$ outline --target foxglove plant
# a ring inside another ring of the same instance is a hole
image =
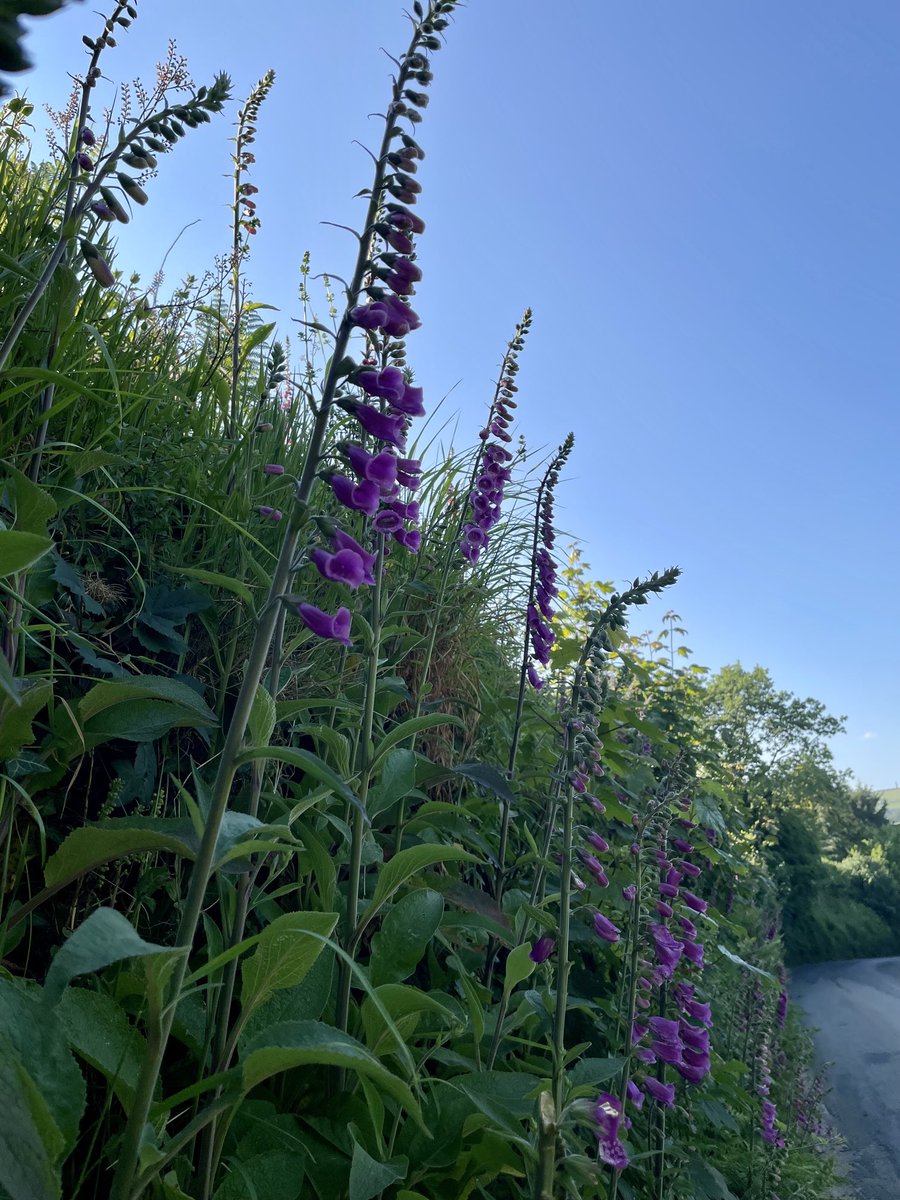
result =
[[[144,1058],[122,1145],[112,1192],[112,1200],[134,1200],[143,1189],[135,1190],[141,1143],[187,968],[187,957],[199,923],[219,833],[228,804],[253,703],[264,672],[278,618],[294,569],[300,533],[307,527],[312,490],[321,469],[328,423],[335,403],[354,413],[365,431],[371,434],[359,412],[381,415],[391,425],[375,430],[374,437],[402,451],[408,415],[397,410],[394,417],[354,400],[338,389],[358,368],[345,354],[355,329],[367,330],[373,349],[389,354],[394,339],[402,339],[421,322],[401,296],[408,293],[411,277],[407,270],[387,284],[392,291],[401,287],[402,294],[389,294],[374,280],[383,263],[381,226],[415,232],[423,224],[410,210],[420,190],[409,170],[423,152],[399,123],[406,119],[416,126],[428,97],[410,85],[428,86],[431,76],[428,52],[441,49],[439,34],[446,26],[457,0],[433,0],[426,13],[417,0],[409,45],[398,64],[380,149],[375,158],[375,170],[355,267],[347,289],[347,306],[335,332],[332,356],[322,384],[303,468],[297,480],[267,603],[259,619],[212,786],[203,834],[175,943],[182,949],[168,989],[170,998]],[[296,610],[301,621],[318,636],[339,641],[349,638],[350,611],[327,614],[302,599]],[[356,933],[362,825],[357,809],[346,924],[351,946]],[[366,755],[373,720],[378,630],[375,651],[371,654],[364,725],[360,743]],[[372,573],[375,581],[373,611],[379,611],[383,535],[379,535],[379,547]],[[398,469],[409,479],[417,478],[418,464],[398,459]],[[345,1011],[350,979],[348,973],[340,1005]]]

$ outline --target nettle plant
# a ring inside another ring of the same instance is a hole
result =
[[[440,455],[428,448],[425,398],[408,361],[407,338],[417,330],[420,132],[436,61],[457,0],[415,1],[393,79],[343,293],[324,280],[329,322],[314,314],[308,256],[302,262],[301,370],[249,295],[250,242],[259,225],[252,145],[274,75],[264,74],[236,114],[229,246],[210,278],[186,281],[166,304],[117,278],[112,234],[150,194],[162,157],[227,104],[228,78],[195,90],[173,45],[153,89],[124,89],[115,121],[93,112],[99,64],[137,12],[117,3],[94,38],[71,105],[55,117],[56,160],[30,162],[25,99],[12,100],[0,120],[3,345],[0,576],[5,626],[0,675],[0,1195],[18,1200],[77,1198],[432,1200],[585,1197],[697,1200],[818,1195],[818,1084],[787,1008],[771,885],[744,845],[730,780],[700,724],[696,675],[644,653],[626,633],[626,614],[676,581],[675,568],[617,589],[587,583],[579,556],[560,569],[555,509],[575,440],[571,433],[537,470],[512,431],[530,308],[503,352],[485,425],[472,452]]]

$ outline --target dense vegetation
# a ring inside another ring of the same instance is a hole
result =
[[[519,366],[532,325],[527,311],[506,348],[474,449],[435,452],[406,355],[415,315],[419,127],[454,0],[414,6],[396,71],[343,298],[325,291],[320,315],[304,260],[300,340],[290,347],[245,294],[257,207],[251,144],[274,78],[268,73],[237,111],[230,250],[215,271],[165,297],[117,274],[112,229],[139,216],[158,170],[186,169],[181,143],[231,103],[227,77],[197,89],[172,53],[153,84],[133,87],[108,131],[92,106],[94,72],[137,13],[120,2],[85,45],[87,63],[69,109],[55,115],[59,152],[47,163],[31,159],[31,103],[16,97],[0,113],[0,370],[0,565],[4,646],[0,667],[0,1194],[18,1200],[101,1197],[405,1200],[564,1196],[688,1200],[824,1197],[830,1182],[808,1040],[789,1010],[782,949],[827,948],[826,897],[840,893],[855,942],[894,912],[888,879],[896,851],[869,793],[850,794],[823,749],[831,721],[817,705],[775,693],[765,673],[727,669],[712,680],[676,646],[674,614],[658,639],[628,634],[628,612],[676,582],[671,568],[619,590],[594,582],[577,549],[560,560],[552,509],[573,439],[541,463],[514,439]]]

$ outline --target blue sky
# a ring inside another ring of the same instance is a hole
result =
[[[836,761],[876,788],[900,784],[900,644],[897,615],[900,575],[897,547],[900,351],[900,181],[895,150],[900,120],[900,10],[893,0],[723,3],[473,0],[459,13],[441,54],[421,140],[427,151],[419,210],[429,223],[418,254],[425,276],[415,298],[424,326],[410,341],[411,361],[432,402],[452,389],[463,441],[475,433],[505,343],[526,304],[534,307],[535,326],[521,363],[520,428],[531,446],[552,448],[573,428],[577,443],[558,505],[560,521],[582,541],[596,577],[620,581],[677,562],[685,577],[647,620],[678,610],[697,660],[714,668],[733,660],[768,666],[778,686],[820,699],[849,722],[834,746]],[[319,222],[355,223],[370,168],[354,142],[377,137],[368,114],[384,107],[390,64],[378,48],[399,49],[407,36],[400,4],[392,0],[304,0],[257,4],[255,20],[237,0],[143,0],[139,19],[105,62],[112,78],[148,77],[173,36],[199,83],[225,68],[241,98],[270,66],[279,77],[260,117],[255,174],[262,228],[252,247],[255,298],[278,305],[284,325],[295,314],[299,261],[309,248],[315,270],[347,271],[352,250],[348,236]],[[151,186],[151,202],[120,235],[119,265],[151,274],[182,227],[199,218],[168,257],[168,283],[189,270],[199,273],[227,246],[230,115],[179,145]],[[34,23],[27,47],[39,67],[18,81],[36,102],[63,103],[68,72],[82,64],[80,36],[99,25],[89,6],[77,4]]]

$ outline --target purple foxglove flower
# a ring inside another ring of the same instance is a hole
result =
[[[332,545],[336,551],[349,550],[353,552],[362,560],[366,574],[371,576],[376,560],[376,556],[367,552],[353,537],[342,530],[336,528],[332,536]],[[370,586],[374,584],[374,579],[364,579]]]
[[[688,918],[679,916],[678,921],[681,928],[686,939],[691,940],[696,939],[698,932],[695,925]]]
[[[344,448],[353,471],[360,478],[376,483],[382,491],[388,491],[395,485],[397,478],[397,458],[391,451],[383,450],[374,455],[354,443],[348,443]]]
[[[623,1122],[623,1117],[620,1101],[609,1093],[601,1093],[592,1114],[598,1126],[598,1153],[601,1160],[617,1170],[621,1170],[628,1166],[630,1160],[620,1140],[619,1129]]]
[[[656,1101],[670,1108],[674,1108],[675,1090],[674,1084],[667,1084],[655,1078],[648,1076],[643,1082],[644,1087]]]
[[[369,395],[384,399],[391,403],[402,398],[406,387],[406,383],[403,373],[399,368],[389,366],[380,371],[372,369],[364,369],[357,372],[355,378],[356,383]]]
[[[407,234],[397,229],[383,228],[381,231],[382,238],[395,250],[402,253],[411,253],[414,247],[412,240]]]
[[[284,474],[285,469],[283,465],[277,464],[266,464],[263,469],[264,474],[272,476],[279,476]]]
[[[638,995],[635,999],[636,1006],[642,1009],[648,1009],[650,1006],[650,999],[642,995]]]
[[[688,1082],[696,1084],[702,1082],[709,1072],[707,1068],[683,1062],[675,1065],[675,1068],[682,1077]]]
[[[709,1026],[713,1024],[710,1004],[690,999],[684,1006],[689,1015]]]
[[[421,548],[422,540],[422,534],[418,529],[406,530],[401,530],[394,532],[394,539],[412,553],[417,554]]]
[[[680,1036],[685,1045],[696,1051],[709,1052],[709,1031],[704,1027],[694,1026],[682,1019],[679,1023]]]
[[[310,558],[323,577],[329,580],[342,583],[354,590],[364,583],[374,586],[374,579],[363,558],[350,548],[340,550],[333,555],[321,549],[313,549],[310,553]]]
[[[633,902],[636,896],[637,889],[635,884],[631,884],[622,888],[622,894],[624,899],[629,902]]]
[[[685,890],[682,894],[682,899],[686,906],[699,913],[706,913],[708,905],[706,901],[698,897],[694,894]]]
[[[676,885],[666,882],[662,882],[658,884],[658,890],[661,895],[671,898],[677,897],[679,889]]]
[[[389,312],[387,306],[381,301],[374,301],[368,304],[356,306],[350,310],[350,318],[354,325],[365,329],[372,330],[382,328],[389,319]]]
[[[776,1015],[779,1028],[783,1030],[785,1026],[789,1003],[789,997],[787,992],[783,990],[780,993],[777,1004]]]
[[[609,843],[602,836],[595,832],[591,832],[587,838],[588,843],[601,853],[605,853],[609,851]]]
[[[336,473],[331,476],[330,483],[335,496],[340,503],[350,509],[372,515],[378,510],[380,497],[378,485],[373,482],[364,480],[358,484],[354,483],[344,475]]]
[[[687,1010],[689,1004],[692,1002],[695,990],[692,984],[683,982],[679,982],[673,990],[673,996],[676,1004],[683,1010]]]
[[[636,1045],[641,1039],[647,1035],[648,1031],[648,1027],[635,1021],[632,1026],[631,1037],[631,1042],[632,1046]]]
[[[379,533],[388,534],[395,532],[403,527],[402,519],[396,513],[389,509],[382,509],[374,518],[372,525]]]
[[[632,1052],[635,1058],[648,1065],[654,1065],[657,1061],[656,1056],[649,1047],[638,1047]]]
[[[691,878],[696,878],[700,876],[701,872],[701,868],[696,864],[683,860],[679,860],[678,865],[683,874]]]
[[[269,506],[257,506],[256,511],[263,517],[275,521],[280,521],[283,515],[281,511]]]
[[[333,616],[308,603],[300,603],[297,607],[297,612],[304,625],[320,638],[335,640],[347,646],[352,644],[349,637],[351,621],[351,613],[344,607],[339,608]]]
[[[420,507],[417,501],[413,501],[405,503],[395,499],[391,504],[391,509],[405,521],[419,521]]]
[[[636,1109],[641,1110],[645,1099],[644,1094],[633,1080],[629,1080],[626,1086],[627,1098],[633,1104]]]
[[[548,934],[543,934],[536,940],[529,953],[529,958],[535,963],[540,964],[546,961],[554,951],[555,947],[555,939]]]
[[[354,414],[358,422],[367,433],[381,441],[386,442],[401,450],[405,445],[405,439],[404,423],[402,417],[385,414],[373,407],[365,404],[357,404],[354,409]]]
[[[386,296],[379,302],[387,308],[388,313],[387,320],[382,324],[382,328],[391,338],[404,338],[410,332],[420,327],[421,321],[417,314],[401,300],[394,296]]]
[[[395,410],[409,416],[420,417],[425,415],[425,409],[423,403],[423,388],[405,385],[403,393],[395,399],[389,400],[391,407]]]
[[[680,854],[685,855],[692,853],[694,849],[692,845],[681,838],[676,837],[672,839],[672,845]]]
[[[615,924],[601,913],[598,912],[594,914],[593,923],[594,931],[603,939],[611,943],[619,942],[620,936],[620,931]]]
[[[425,222],[416,214],[397,204],[389,204],[386,220],[397,228],[420,234],[425,231]]]
[[[676,886],[680,883],[683,876],[680,872],[673,867],[669,868],[665,883]]]
[[[683,951],[686,958],[695,965],[700,968],[704,968],[704,948],[702,944],[688,941],[684,943]]]
[[[586,799],[589,799],[592,807],[597,814],[605,814],[606,810],[606,805],[595,796],[586,796]]]
[[[633,843],[630,847],[630,853],[635,857],[639,857],[641,852],[641,846],[637,843]]]
[[[527,669],[527,677],[530,684],[535,690],[539,690],[543,688],[544,682],[539,675],[533,664],[529,662]]]
[[[680,1028],[679,1021],[658,1016],[650,1018],[648,1024],[649,1028],[655,1038],[673,1044],[680,1044]]]
[[[664,918],[671,918],[673,915],[673,908],[667,903],[661,900],[656,902],[656,908],[659,915]]]
[[[661,1042],[654,1039],[651,1043],[651,1049],[656,1055],[659,1061],[664,1062],[670,1065],[675,1065],[683,1062],[682,1053],[683,1053],[681,1045],[673,1045],[666,1042]]]

